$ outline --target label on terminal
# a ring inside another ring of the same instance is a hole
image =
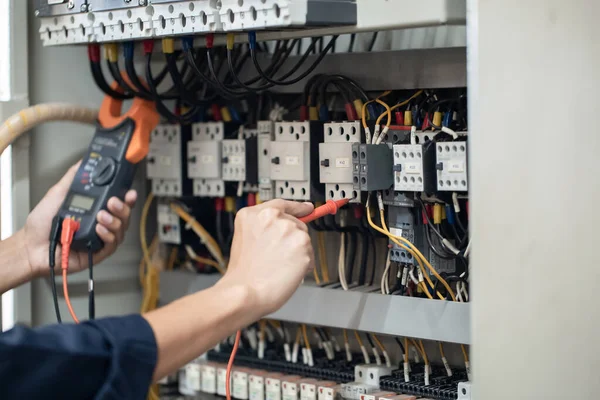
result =
[[[160,156],[159,159],[159,163],[162,165],[170,167],[172,164],[172,158],[168,156]]]
[[[405,172],[408,174],[419,174],[421,171],[421,165],[418,163],[405,163]]]
[[[457,160],[453,160],[448,163],[448,172],[457,173],[466,171],[465,170],[465,166],[463,161]]]
[[[253,375],[249,375],[249,400],[265,400],[265,391],[264,378],[261,376]]]
[[[239,165],[243,164],[243,157],[239,156],[231,156],[230,159],[230,164],[235,165]]]
[[[200,365],[196,364],[197,363],[193,363],[187,365],[185,369],[185,374],[187,383],[187,387],[195,391],[200,391],[201,387],[201,372]]]
[[[336,158],[335,160],[335,164],[336,168],[350,168],[352,165],[350,158]]]
[[[286,156],[285,159],[285,164],[291,166],[296,166],[300,164],[300,160],[298,156]]]
[[[201,390],[206,393],[212,394],[216,393],[216,369],[214,366],[206,365],[202,367],[201,377],[202,381]]]
[[[201,159],[201,163],[204,164],[213,164],[215,161],[215,159],[213,155],[202,155]]]

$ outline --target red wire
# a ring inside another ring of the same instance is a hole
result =
[[[238,350],[241,337],[241,330],[238,330],[236,334],[234,345],[229,360],[226,371],[226,396],[227,400],[231,400],[231,372],[234,362],[235,357]]]
[[[73,319],[76,324],[79,324],[79,321],[75,313],[71,303],[70,300],[68,290],[68,284],[67,279],[68,273],[67,269],[63,269],[62,271],[63,283],[63,290],[65,301],[67,305],[69,312],[71,315]]]

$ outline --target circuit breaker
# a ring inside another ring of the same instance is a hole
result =
[[[221,197],[225,196],[225,184],[222,179],[221,162],[222,153],[221,150],[221,141],[223,140],[225,128],[223,122],[209,122],[207,123],[197,123],[192,125],[192,141],[188,142],[187,147],[187,158],[189,174],[190,178],[193,179],[193,195],[201,197]]]
[[[403,237],[415,245],[419,249],[423,248],[422,233],[422,225],[417,225],[415,219],[413,208],[399,207],[389,207],[388,212],[388,226],[391,233],[396,236]],[[390,240],[391,249],[390,258],[391,261],[406,264],[416,264],[416,261],[410,253]]]
[[[353,183],[353,169],[352,161],[353,143],[360,143],[361,131],[360,122],[356,121],[354,122],[340,122],[328,123],[324,125],[324,138],[325,142],[319,144],[319,156],[320,182],[325,184],[326,198],[336,200],[348,198],[352,198],[351,202],[361,203],[361,194],[360,190],[355,190]]]
[[[436,145],[436,159],[437,181],[437,188],[439,191],[462,192],[468,191],[467,146],[467,141],[454,141],[452,142],[438,142]]]
[[[305,121],[307,122],[279,122],[275,124],[275,141],[271,143],[271,178],[275,183],[275,197],[293,200],[319,200],[323,193],[323,185],[319,183],[318,145],[323,139],[323,125],[319,123]]]
[[[172,210],[168,204],[159,204],[157,207],[158,237],[160,242],[169,244],[180,245],[182,244],[183,240],[182,241],[183,228],[181,220],[177,214]]]
[[[352,151],[353,173],[353,189],[359,191],[376,191],[389,189],[394,185],[393,168],[393,160],[392,149],[386,144],[380,144],[378,145],[353,143]]]
[[[271,141],[273,140],[274,124],[272,121],[259,121],[257,125],[258,137],[258,169],[259,191],[259,196],[262,201],[267,201],[274,198],[274,183],[271,179],[271,160],[270,156],[271,146]]]
[[[188,165],[182,160],[185,160],[185,145],[189,140],[191,136],[191,128],[187,126],[164,124],[159,126],[152,132],[147,161],[147,178],[152,181],[152,191],[157,196],[166,196],[179,197],[191,195],[192,189],[192,183],[188,176]]]

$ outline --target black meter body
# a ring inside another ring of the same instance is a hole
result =
[[[96,233],[97,213],[106,208],[110,198],[117,197],[122,200],[132,185],[137,164],[143,160],[148,153],[150,134],[159,122],[159,116],[156,111],[154,103],[138,98],[134,99],[132,106],[126,114],[121,115],[122,101],[107,96],[103,102],[99,113],[96,131],[87,152],[82,161],[58,214],[62,218],[73,218],[81,224],[74,237],[71,248],[76,251],[99,251],[105,245]]]
[[[135,129],[135,122],[127,118],[122,124],[114,128],[107,129],[98,127],[87,152],[81,163],[72,183],[68,194],[59,212],[61,218],[72,218],[80,222],[80,228],[75,234],[71,248],[78,251],[83,251],[91,248],[95,252],[103,247],[103,243],[96,233],[96,219],[98,212],[107,208],[108,200],[115,196],[123,200],[127,191],[131,188],[137,166],[124,158]]]

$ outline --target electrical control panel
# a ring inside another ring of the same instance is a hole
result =
[[[318,145],[323,139],[323,124],[308,122],[275,122],[275,140],[271,144],[271,180],[275,182],[275,197],[293,200],[301,200],[305,201],[319,199],[323,193],[323,185],[319,183],[318,172]]]
[[[353,175],[353,188],[357,191],[376,191],[389,189],[394,185],[393,166],[393,160],[392,149],[386,144],[381,144],[377,145],[354,143],[352,149]]]
[[[351,202],[361,203],[361,194],[360,190],[355,190],[353,182],[353,170],[352,155],[354,143],[360,143],[361,131],[360,122],[356,121],[354,122],[328,123],[324,124],[324,143],[319,144],[319,154],[320,182],[325,184],[326,198],[336,200],[347,198],[352,198]]]
[[[147,161],[147,176],[152,182],[151,186],[154,194],[157,196],[169,196],[178,197],[191,195],[192,184],[188,177],[188,165],[183,161],[186,159],[185,152],[185,143],[188,142],[191,135],[191,131],[189,126],[164,124],[159,126],[152,132]]]
[[[225,194],[225,184],[222,178],[222,171],[221,166],[222,152],[221,143],[224,137],[225,127],[222,122],[208,122],[206,123],[197,123],[192,125],[192,141],[187,143],[187,158],[189,175],[193,182],[193,195],[200,197],[223,197]]]
[[[468,191],[467,148],[467,141],[454,141],[452,142],[437,142],[436,147],[437,188],[439,191],[454,192],[463,192]]]

